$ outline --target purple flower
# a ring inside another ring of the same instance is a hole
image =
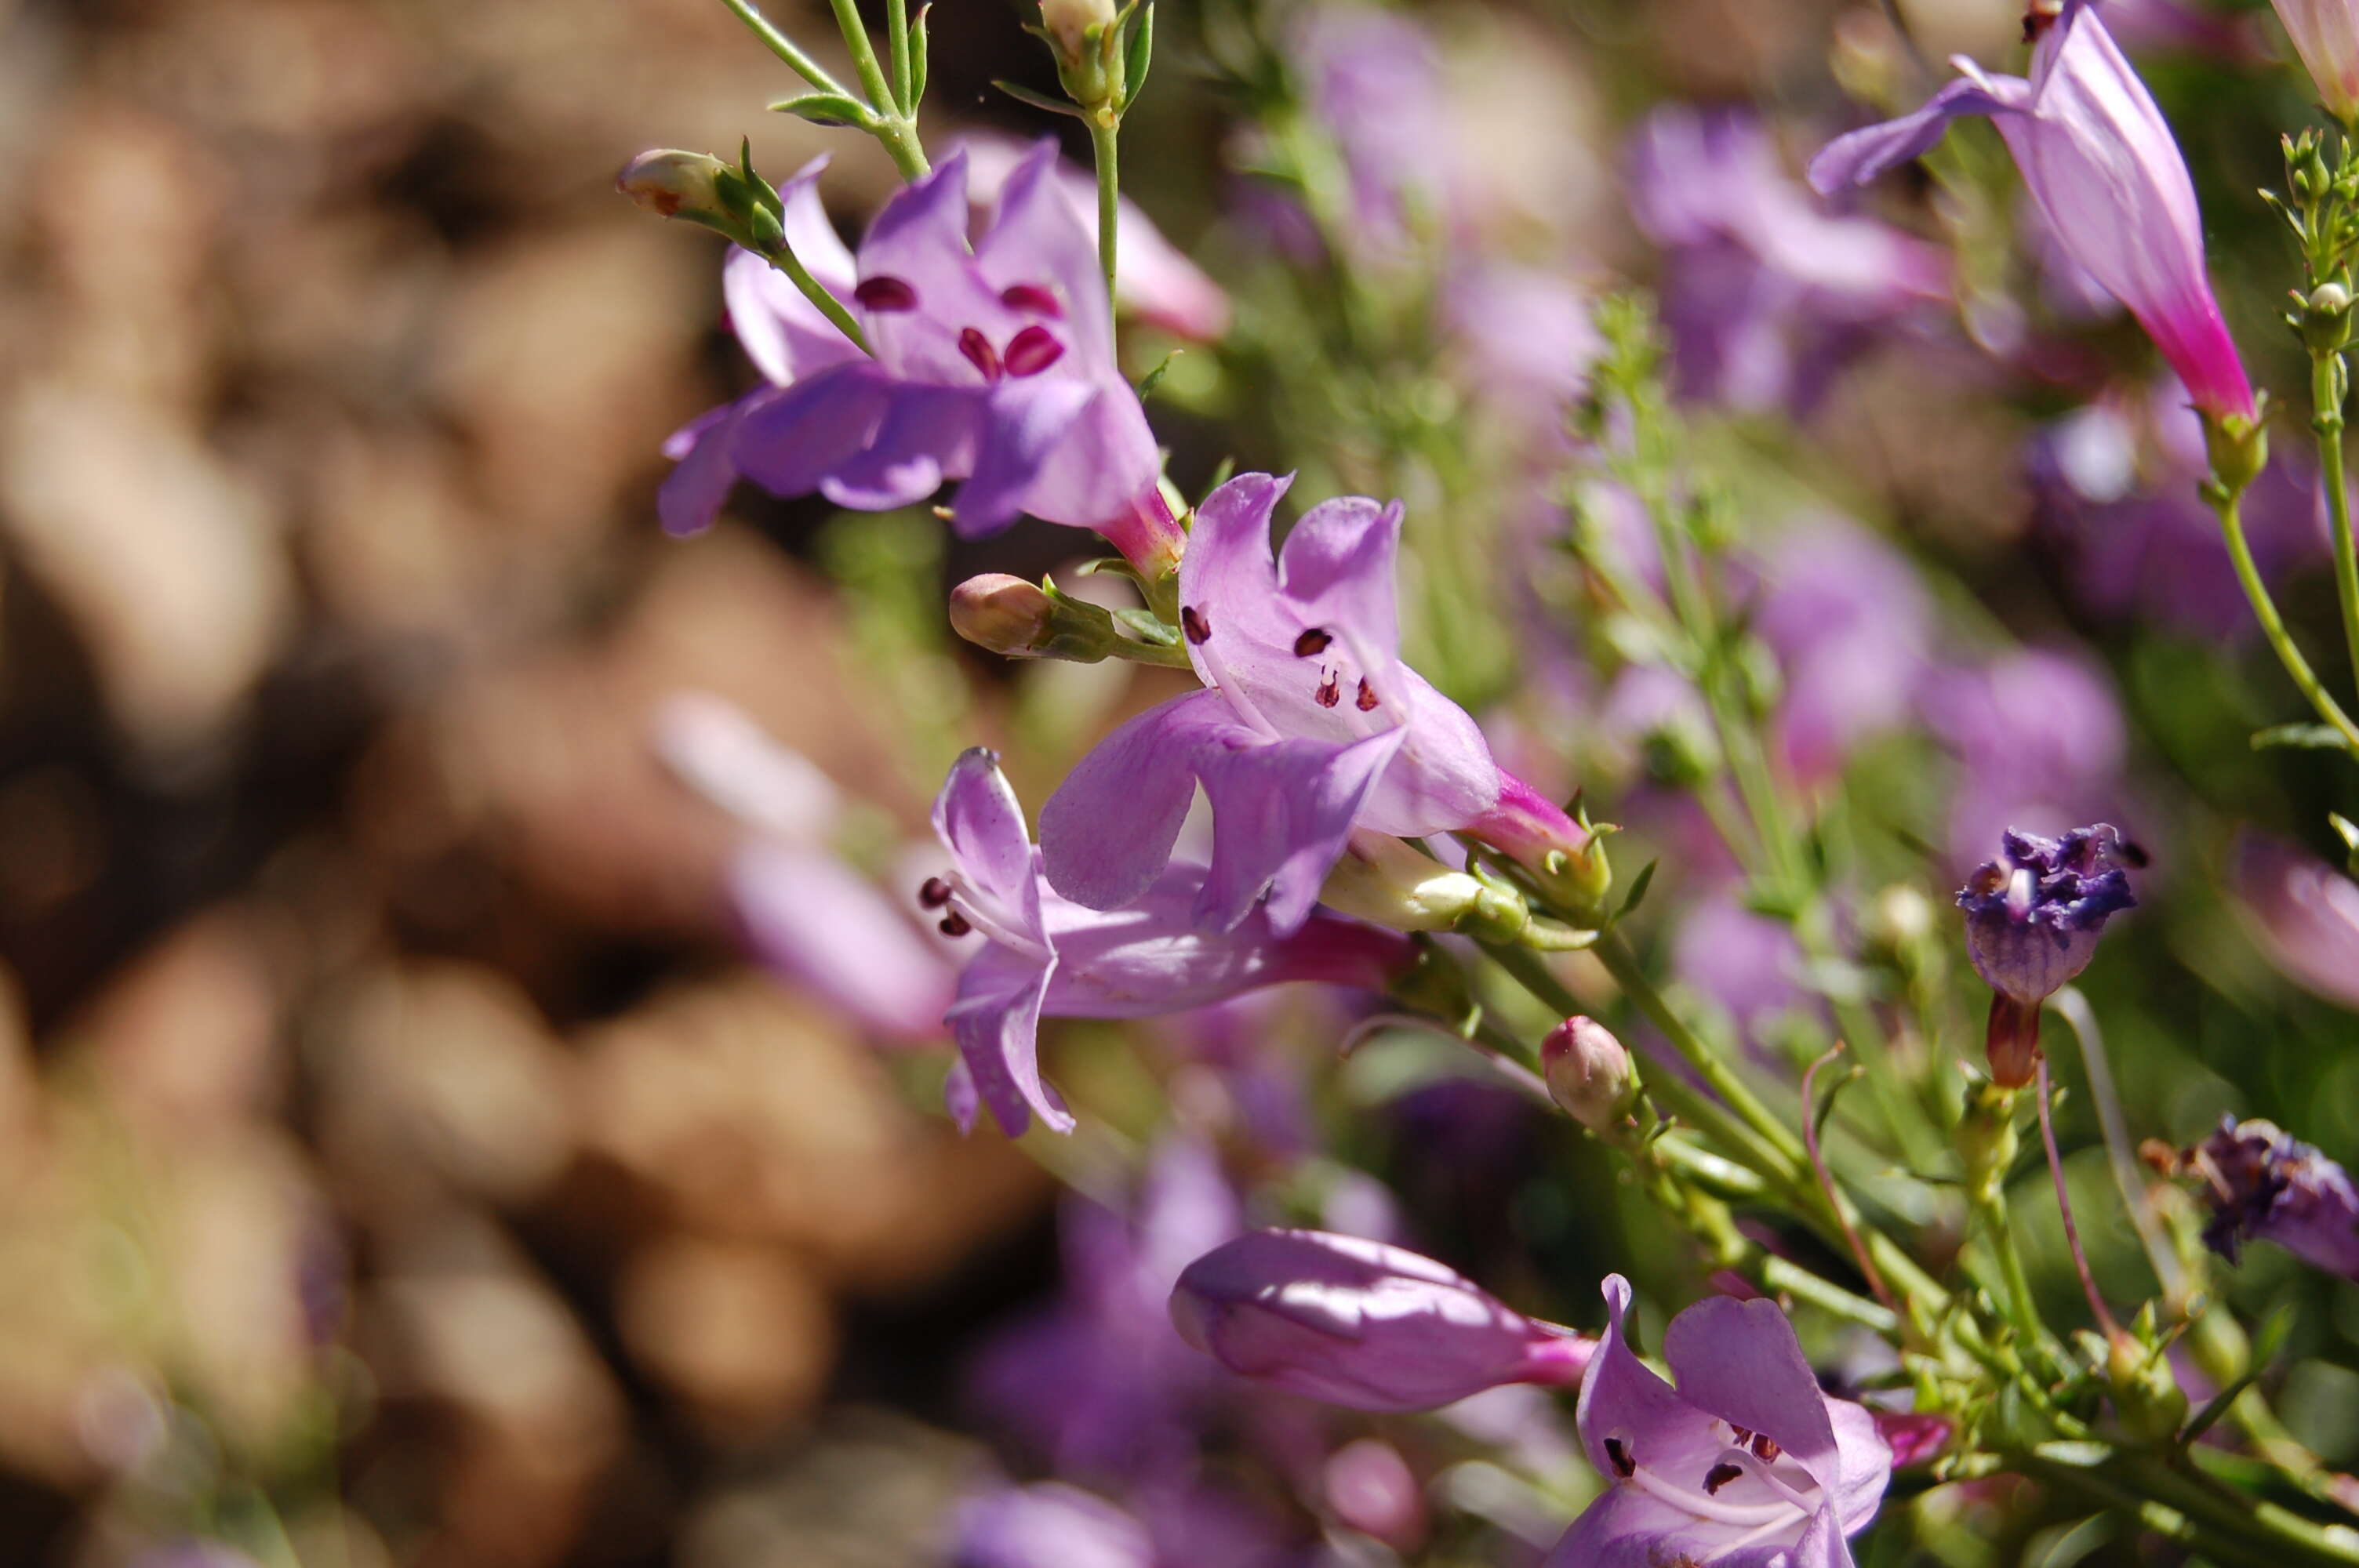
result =
[[[1560,421],[1562,406],[1586,390],[1590,367],[1603,349],[1603,341],[1592,318],[1588,294],[1561,273],[1512,263],[1487,261],[1474,264],[1451,279],[1445,300],[1455,338],[1468,360],[1467,384],[1502,415],[1524,416],[1550,428]]]
[[[1666,250],[1665,308],[1681,392],[1753,409],[1810,402],[1866,330],[1949,294],[1950,263],[1940,251],[1867,218],[1824,214],[1785,172],[1764,126],[1750,114],[1669,106],[1651,114],[1633,139],[1625,164],[1633,215],[1641,230]]]
[[[2359,112],[2359,14],[2348,0],[2273,0],[2276,11],[2318,90],[2321,103],[2331,114],[2348,124]]]
[[[2090,0],[2064,0],[2061,14],[2046,25],[2034,49],[2030,79],[1989,75],[1963,58],[1952,61],[1965,79],[1950,84],[1912,114],[1842,136],[1821,151],[1810,168],[1810,180],[1822,192],[1869,179],[1929,150],[1954,117],[1977,114],[1993,117],[2061,247],[2136,317],[2186,386],[2195,406],[2212,419],[2256,417],[2254,395],[2206,276],[2200,211],[2184,160],[2150,93],[2108,33]]]
[[[951,1559],[954,1568],[1154,1568],[1157,1559],[1147,1531],[1126,1512],[1104,1499],[1072,1487],[1052,1482],[1021,1487],[1007,1487],[965,1499],[956,1513]]]
[[[1034,1112],[1057,1130],[1070,1130],[1074,1121],[1039,1077],[1036,1032],[1040,1016],[1127,1018],[1183,1011],[1269,985],[1309,979],[1379,989],[1414,957],[1407,937],[1327,914],[1310,912],[1282,934],[1265,912],[1254,911],[1221,933],[1206,934],[1193,921],[1209,874],[1201,866],[1169,864],[1125,907],[1106,913],[1075,903],[1046,887],[1020,807],[991,752],[974,748],[956,762],[934,806],[934,827],[952,863],[948,877],[929,883],[924,896],[951,935],[980,933],[984,945],[963,969],[947,1018],[962,1059],[948,1088],[951,1110],[962,1126],[971,1125],[979,1098],[1011,1137],[1021,1133]]]
[[[1335,138],[1350,179],[1354,220],[1351,235],[1377,255],[1401,249],[1419,222],[1441,220],[1453,181],[1454,127],[1434,39],[1424,28],[1396,13],[1365,5],[1326,4],[1307,10],[1295,28],[1286,55],[1304,70],[1310,108]]]
[[[1958,756],[1961,775],[1951,811],[1950,845],[1953,864],[1964,872],[1979,863],[1989,843],[2016,820],[2087,820],[2113,814],[2121,804],[2120,770],[2127,740],[2110,678],[2084,656],[2056,650],[2023,649],[1976,665],[1940,670],[1926,679],[1919,699],[1930,729]]]
[[[1164,235],[1142,209],[1125,196],[1120,204],[1114,297],[1120,308],[1178,337],[1210,342],[1224,336],[1232,318],[1229,300],[1220,287]],[[979,204],[995,202],[1034,148],[1020,138],[983,131],[968,131],[953,146],[969,157],[973,196]],[[1097,232],[1096,189],[1093,174],[1065,159],[1058,160],[1053,182],[1094,244]]]
[[[857,317],[875,357],[859,354],[788,284],[753,259],[730,264],[732,321],[759,367],[773,383],[683,428],[666,447],[680,462],[660,496],[667,528],[687,534],[708,525],[740,475],[783,497],[817,492],[851,510],[887,510],[926,500],[947,480],[962,480],[951,520],[963,537],[996,532],[1022,514],[1100,532],[1146,573],[1158,576],[1176,563],[1183,537],[1159,491],[1160,459],[1141,406],[1115,362],[1106,297],[1093,242],[1059,183],[1055,145],[1045,141],[1006,178],[995,222],[970,248],[966,156],[961,152],[896,195],[876,216],[854,259],[834,239],[816,198],[817,163],[783,186],[789,241],[811,270]]]
[[[2238,846],[2232,870],[2232,882],[2238,898],[2252,917],[2263,947],[2282,972],[2320,996],[2359,1011],[2359,884],[2329,865],[2292,848],[2256,837],[2247,837]]]
[[[1136,901],[1164,871],[1199,783],[1212,804],[1214,845],[1195,914],[1208,927],[1233,930],[1258,909],[1275,931],[1294,931],[1308,916],[1353,826],[1400,838],[1466,830],[1540,865],[1553,854],[1585,860],[1587,835],[1558,809],[1500,771],[1472,719],[1400,661],[1394,580],[1402,511],[1361,497],[1330,501],[1309,511],[1272,558],[1270,516],[1289,481],[1255,473],[1230,481],[1200,506],[1179,577],[1182,630],[1191,665],[1209,688],[1172,700],[1121,726],[1076,766],[1042,811],[1042,845],[1049,879],[1060,893],[1091,908],[1114,910]]]
[[[1383,1243],[1302,1229],[1250,1232],[1200,1258],[1182,1273],[1170,1299],[1171,1319],[1185,1340],[1234,1372],[1284,1390],[1364,1411],[1399,1411],[1434,1409],[1504,1383],[1577,1383],[1595,1346],[1571,1331],[1520,1315],[1439,1262]]]
[[[1806,782],[1831,779],[1862,741],[1901,725],[1930,658],[1930,606],[1913,565],[1895,548],[1856,524],[1828,516],[1786,530],[1768,545],[1761,568],[1763,586],[1755,624],[1779,658],[1786,688],[1776,724],[1788,762]]]
[[[2206,1243],[2234,1263],[2244,1242],[2256,1239],[2276,1242],[2317,1268],[2359,1281],[2359,1195],[2343,1166],[2265,1119],[2237,1123],[2223,1116],[2220,1129],[2181,1158],[2181,1169],[2201,1175],[2209,1186],[2213,1213],[2203,1233]]]
[[[1846,1540],[1874,1519],[1891,1471],[1891,1452],[1865,1408],[1822,1394],[1791,1326],[1772,1302],[1714,1298],[1699,1303],[1676,1316],[1666,1332],[1662,1355],[1679,1379],[1676,1388],[1655,1374],[1632,1352],[1624,1331],[1631,1287],[1617,1274],[1603,1283],[1612,1322],[1580,1395],[1578,1422],[1583,1447],[1609,1487],[1572,1526],[1548,1560],[1550,1568],[1653,1568],[1670,1563],[1712,1563],[1727,1568],[1845,1568],[1853,1562]]]
[[[719,697],[690,692],[669,698],[655,719],[655,745],[663,761],[681,780],[734,816],[748,830],[726,871],[730,899],[751,947],[774,972],[825,1000],[875,1035],[897,1040],[939,1040],[942,1015],[952,996],[952,961],[898,903],[830,849],[841,804],[834,784],[808,760],[774,741],[744,712]]]
[[[2125,873],[2116,860],[2124,847],[2111,825],[2099,824],[2049,839],[2009,830],[2003,836],[2001,858],[1980,866],[1956,897],[1965,914],[1968,950],[1973,965],[1995,991],[1987,1044],[1994,1080],[2005,1087],[2029,1083],[2038,1054],[2038,1021],[2040,1003],[2087,968],[2108,918],[2136,905]]]

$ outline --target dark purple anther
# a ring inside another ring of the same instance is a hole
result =
[[[1208,641],[1212,632],[1206,618],[1193,606],[1183,606],[1180,612],[1181,628],[1189,642],[1201,644]]]
[[[962,330],[958,341],[961,352],[984,376],[986,382],[995,383],[1001,379],[1003,372],[1000,357],[986,337],[975,328],[969,327]]]
[[[1018,283],[1004,290],[1001,297],[1004,303],[1012,309],[1056,319],[1064,318],[1061,304],[1053,293],[1042,286]]]
[[[2017,1088],[2031,1082],[2038,1058],[2038,1012],[2044,1000],[2079,975],[2090,962],[2106,920],[2136,904],[2125,876],[2116,862],[2120,838],[2111,825],[2070,830],[2055,840],[2010,831],[2004,835],[2001,858],[1980,866],[1956,898],[1965,915],[1969,954],[1975,968],[1995,992],[1985,1044],[1995,1083]]]
[[[1364,676],[1358,684],[1355,700],[1355,705],[1359,711],[1365,712],[1374,711],[1379,705],[1379,698]]]
[[[1034,325],[1024,328],[1009,342],[1004,358],[1008,375],[1020,378],[1038,374],[1056,363],[1065,353],[1065,345],[1045,328]]]
[[[1315,656],[1331,645],[1333,637],[1325,628],[1314,627],[1302,632],[1293,643],[1293,652],[1299,657]]]
[[[1341,700],[1339,680],[1334,675],[1326,675],[1315,693],[1315,699],[1321,708],[1332,708],[1338,706]]]
[[[915,288],[903,279],[887,275],[879,275],[859,281],[853,291],[854,301],[871,312],[890,313],[914,311],[919,306],[919,297]]]
[[[944,935],[955,938],[968,934],[973,928],[970,923],[954,908],[947,914],[939,924],[939,928]]]
[[[941,908],[947,905],[953,891],[942,878],[934,877],[927,879],[919,891],[919,899],[921,906],[929,910]]]

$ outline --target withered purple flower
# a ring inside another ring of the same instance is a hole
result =
[[[2038,1060],[2038,1013],[2042,1001],[2079,975],[2090,962],[2107,920],[2136,904],[2123,867],[2128,853],[2114,827],[2101,823],[2049,839],[2010,830],[2003,836],[2001,858],[1980,866],[1956,897],[1965,915],[1969,958],[1995,991],[1986,1044],[1994,1080],[2005,1087],[2030,1083]]]
[[[2265,1119],[2237,1123],[2223,1115],[2219,1130],[2180,1158],[2179,1170],[2200,1177],[2207,1185],[2213,1213],[2203,1232],[2205,1242],[2233,1263],[2246,1240],[2270,1240],[2320,1269],[2359,1281],[2359,1192],[2342,1165]]]

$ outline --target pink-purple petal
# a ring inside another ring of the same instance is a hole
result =
[[[1198,751],[1195,770],[1210,801],[1215,825],[1212,859],[1197,907],[1200,922],[1218,929],[1232,929],[1266,898],[1270,924],[1280,932],[1296,929],[1307,918],[1375,779],[1398,751],[1405,730],[1391,730],[1347,745],[1292,739],[1246,744],[1221,737]]]
[[[1195,791],[1194,756],[1212,736],[1239,728],[1219,694],[1205,690],[1175,699],[1120,725],[1076,764],[1041,808],[1039,827],[1042,860],[1049,884],[1061,895],[1093,910],[1121,909],[1145,892],[1168,863]]]
[[[975,1093],[1007,1136],[1020,1137],[1035,1113],[1054,1131],[1070,1131],[1076,1122],[1041,1082],[1037,1057],[1038,1022],[1055,966],[1053,956],[1043,962],[996,946],[984,947],[960,976],[957,997],[945,1016]]]
[[[1836,1488],[1841,1483],[1841,1459],[1823,1397],[1791,1325],[1776,1302],[1720,1296],[1700,1301],[1678,1315],[1666,1331],[1662,1354],[1677,1379],[1679,1398],[1714,1417],[1767,1435],[1824,1487]]]

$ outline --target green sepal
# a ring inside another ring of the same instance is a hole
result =
[[[873,118],[867,107],[846,95],[815,92],[776,101],[767,105],[768,111],[791,114],[818,125],[867,130],[873,126]]]
[[[1136,391],[1138,397],[1143,400],[1152,394],[1164,378],[1173,362],[1185,351],[1174,349],[1136,382]]]
[[[1042,111],[1075,118],[1086,118],[1085,112],[1072,103],[1054,99],[1011,81],[995,80],[993,86],[1017,101]]]
[[[1136,21],[1130,32],[1125,44],[1124,91],[1117,111],[1125,114],[1136,99],[1147,78],[1152,58],[1154,22],[1154,5],[1149,3],[1139,8]]]

